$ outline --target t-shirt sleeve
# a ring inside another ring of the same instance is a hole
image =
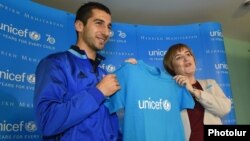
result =
[[[180,90],[178,95],[180,100],[180,111],[184,109],[193,109],[195,104],[194,100],[192,96],[188,90],[184,87],[180,87]]]
[[[110,113],[113,113],[118,111],[119,109],[124,108],[126,100],[126,88],[127,82],[129,78],[128,77],[129,71],[128,73],[129,64],[125,63],[118,69],[114,73],[116,76],[118,81],[121,88],[114,94],[108,98],[107,99],[105,102],[106,107],[109,109]]]

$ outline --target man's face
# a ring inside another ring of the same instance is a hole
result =
[[[103,49],[105,44],[108,40],[110,36],[111,30],[111,15],[110,15],[104,11],[96,9],[93,9],[92,12],[92,17],[89,18],[86,25],[84,26],[83,31],[79,34],[81,34],[81,39],[79,39],[84,41],[85,43],[91,50],[98,51]]]

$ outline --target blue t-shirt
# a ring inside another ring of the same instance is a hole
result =
[[[139,62],[135,65],[127,63],[120,68],[115,73],[122,88],[115,94],[108,99],[105,104],[109,109],[111,113],[116,112],[124,108],[124,113],[123,140],[126,141],[184,141],[184,131],[181,119],[180,112],[182,109],[194,107],[194,102],[192,96],[188,92],[185,87],[181,87],[173,80],[171,76],[164,71],[158,68],[150,66],[146,64],[142,61],[137,61]]]

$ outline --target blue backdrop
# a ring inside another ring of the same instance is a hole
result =
[[[37,4],[27,0],[20,2],[13,0],[0,0],[0,41],[1,45],[0,52],[0,128],[0,140],[22,141],[33,140],[40,140],[41,137],[34,121],[33,101],[35,78],[34,71],[40,59],[51,53],[68,49],[70,45],[75,43],[75,33],[73,24],[74,20],[74,15],[62,11]],[[231,87],[229,76],[221,24],[214,22],[207,22],[205,23],[195,23],[187,25],[165,26],[136,25],[121,23],[113,23],[112,35],[105,49],[100,53],[108,58],[100,65],[105,69],[111,73],[117,69],[125,59],[132,57],[143,60],[148,64],[162,68],[162,62],[163,56],[169,46],[179,42],[184,43],[192,47],[197,60],[197,72],[196,74],[199,79],[204,79],[209,78],[216,79],[228,97],[232,99]],[[232,111],[222,120],[226,124],[236,124],[235,110],[232,104]]]

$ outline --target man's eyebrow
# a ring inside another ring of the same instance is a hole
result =
[[[93,20],[95,21],[104,23],[105,21],[101,19],[97,19],[99,18]],[[108,24],[109,27],[111,28],[112,27],[112,23]]]
[[[94,21],[104,22],[104,20],[100,19],[96,18],[98,19],[94,19]]]

